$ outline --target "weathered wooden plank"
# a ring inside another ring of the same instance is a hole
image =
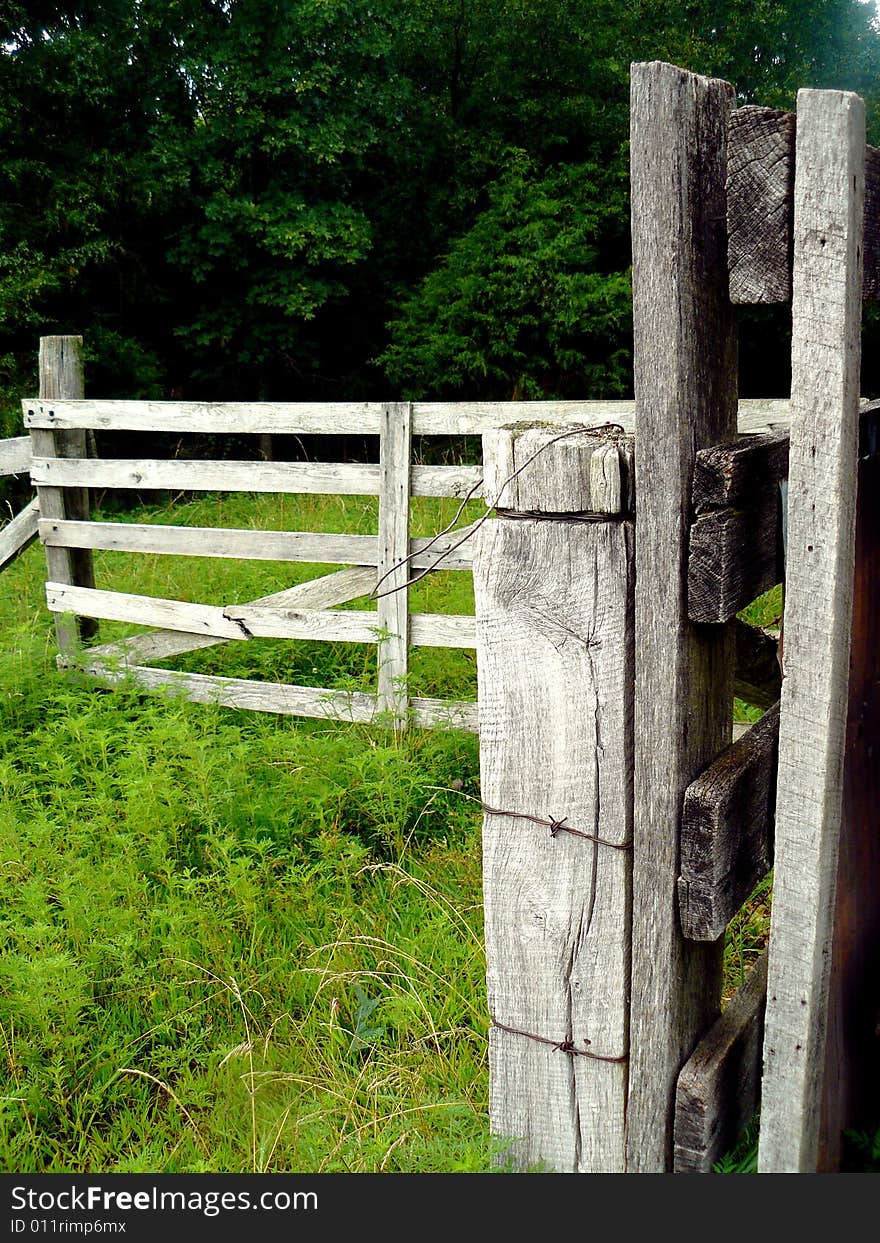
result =
[[[777,486],[788,474],[788,429],[778,429],[774,431],[740,438],[732,444],[712,446],[698,452],[695,459],[692,504],[694,513],[699,515],[722,507],[745,508],[752,503],[756,493]]]
[[[735,654],[734,695],[754,706],[767,709],[779,701],[781,690],[781,675],[778,636],[770,635],[760,628],[748,625],[738,620],[735,623]]]
[[[690,528],[687,573],[688,616],[693,623],[717,623],[727,622],[749,603],[781,581],[785,572],[780,535],[780,501],[778,487],[768,487],[757,492],[748,508],[723,508],[698,515]]]
[[[873,439],[861,445],[857,494],[855,571],[843,794],[829,995],[819,1162],[821,1169],[833,1168],[839,1161],[840,1135],[845,1130],[871,1130],[880,1118],[880,1059],[878,1055],[878,1022],[880,1015],[876,983],[880,978],[880,834],[877,817],[880,804],[880,678],[877,673],[880,642],[880,442],[875,424]]]
[[[732,113],[729,140],[728,214],[731,299],[734,303],[785,302],[792,296],[792,249],[796,152],[796,115],[775,110],[749,106]],[[864,256],[863,299],[880,298],[880,150],[867,146],[865,154]]]
[[[795,198],[792,367],[792,411],[789,482],[784,669],[781,703],[775,854],[759,1170],[773,1172],[816,1170],[818,1158],[847,712],[853,588],[860,339],[864,173],[864,104],[856,95],[840,92],[800,91],[799,95]]]
[[[25,436],[0,440],[0,477],[29,472],[31,460],[31,436]]]
[[[168,489],[180,491],[222,491],[360,495],[379,495],[381,466],[374,464],[297,462],[164,460],[69,460],[35,456],[30,470],[34,486],[145,489]],[[412,471],[412,496],[461,497],[481,481],[481,468],[464,466],[413,466]]]
[[[625,522],[582,523],[526,519],[489,521],[478,531],[474,567],[477,615],[482,797],[490,806],[538,818],[564,818],[569,827],[602,839],[602,843],[540,827],[527,819],[486,812],[483,834],[484,893],[490,1034],[490,1120],[493,1133],[511,1141],[504,1154],[520,1169],[538,1163],[559,1172],[622,1171],[624,1163],[630,906],[630,866],[629,843],[632,811],[631,700],[632,672],[632,524]],[[571,1041],[571,1053],[553,1045]]]
[[[714,942],[772,866],[773,823],[778,747],[779,713],[775,706],[726,750],[685,790],[681,827],[681,873],[678,880],[679,911],[683,933],[689,939]]]
[[[356,599],[370,591],[376,584],[376,571],[372,568],[352,567],[305,582],[250,602],[255,605],[277,605],[281,607],[327,608]],[[118,662],[143,665],[151,661],[167,659],[188,652],[218,645],[228,641],[209,635],[159,630],[135,635],[113,643],[89,648],[89,655],[111,663]]]
[[[165,691],[198,703],[213,704],[239,709],[336,721],[370,724],[377,719],[379,712],[377,697],[365,692],[327,690],[286,684],[186,673],[134,665],[124,667],[98,659],[91,650],[83,660],[59,657],[61,667],[74,667],[108,686],[117,686],[129,679],[146,691]],[[412,722],[417,726],[455,728],[476,732],[476,704],[431,699],[413,699]]]
[[[408,694],[409,603],[407,582],[411,572],[408,564],[412,445],[412,406],[408,403],[389,403],[383,410],[381,422],[380,452],[381,474],[379,509],[378,619],[385,633],[378,650],[378,696],[383,711],[392,714],[396,726],[406,723]]]
[[[40,538],[46,545],[157,554],[373,566],[378,565],[378,541],[376,536],[361,535],[153,525],[125,523],[79,522],[56,520],[44,522],[40,530]],[[443,570],[469,570],[472,564],[472,544],[468,538],[449,555],[445,552],[462,537],[461,530],[452,537],[420,537],[410,540],[412,570],[431,568],[441,555]]]
[[[163,628],[216,639],[281,638],[374,644],[384,628],[379,611],[359,610],[334,611],[277,604],[234,604],[221,607],[195,604],[152,597],[46,583],[48,608],[57,613],[69,612],[107,619]],[[474,647],[476,641],[473,617],[435,614],[419,614],[411,640],[415,646]]]
[[[771,303],[787,301],[791,294],[790,276],[794,174],[795,114],[748,105],[732,112],[728,140],[727,212],[728,220],[728,254],[731,300],[735,303]]]
[[[56,401],[45,403],[33,398],[21,401],[25,426],[63,429],[82,428],[116,430],[253,434],[378,434],[381,403],[213,403],[147,402],[122,400]],[[575,423],[596,426],[613,421],[632,434],[635,424],[635,403],[631,400],[554,402],[413,402],[413,435],[479,435],[488,430],[517,421],[540,422],[552,425]],[[742,399],[739,404],[740,430],[746,432],[788,421],[787,399]]]
[[[0,570],[11,563],[37,536],[39,517],[38,499],[34,498],[28,505],[0,530]]]
[[[732,999],[721,1016],[702,1040],[680,1073],[677,1087],[674,1150],[674,1173],[710,1173],[716,1161],[732,1148],[754,1115],[760,1099],[762,1044],[767,986],[767,952],[758,959],[745,983]]]
[[[694,456],[701,448],[734,440],[737,424],[736,331],[727,289],[725,168],[727,124],[733,101],[732,86],[660,63],[634,64],[631,77],[631,146],[636,425],[636,655],[634,877],[630,1087],[627,1117],[627,1168],[634,1173],[670,1170],[676,1082],[681,1067],[719,1011],[721,944],[687,942],[679,926],[676,895],[679,817],[684,790],[730,741],[734,634],[730,626],[694,628],[687,620],[687,538]]]
[[[483,439],[484,478],[483,494],[488,504],[497,509],[539,514],[590,513],[613,515],[625,512],[628,496],[627,459],[623,452],[623,444],[618,445],[599,429],[571,427],[564,430],[557,428],[508,427],[485,433]]]
[[[84,389],[82,349],[82,338],[78,336],[50,336],[39,339],[39,374],[40,396],[49,400],[82,398]],[[41,518],[87,520],[89,516],[89,480],[85,478],[81,486],[64,490],[50,484],[37,487],[38,506]],[[93,557],[89,550],[46,548],[47,575],[53,581],[93,588],[95,584]],[[45,460],[86,459],[88,451],[87,434],[82,430],[51,431],[31,429],[32,455],[41,455]],[[61,616],[54,620],[59,651],[69,651],[76,645],[77,637],[92,638],[98,629],[93,619],[83,618],[78,623],[77,632],[72,631]]]

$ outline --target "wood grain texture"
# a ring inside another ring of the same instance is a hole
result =
[[[7,566],[23,552],[37,536],[39,519],[38,499],[34,498],[31,502],[0,530],[0,570]]]
[[[735,303],[771,303],[787,301],[791,295],[791,254],[795,145],[795,114],[754,106],[744,106],[731,113],[728,141],[727,205],[728,227],[728,254],[731,300]]]
[[[250,602],[255,605],[276,605],[280,607],[328,608],[356,599],[372,590],[376,581],[376,570],[371,568],[352,567],[305,582]],[[214,646],[227,641],[211,635],[159,630],[134,635],[116,642],[89,648],[89,655],[110,664],[142,665],[152,661],[168,659],[187,652]]]
[[[719,1011],[721,946],[686,941],[679,926],[676,895],[679,825],[684,790],[730,741],[734,634],[730,626],[693,628],[687,620],[687,536],[695,453],[702,448],[735,440],[737,424],[737,355],[733,311],[728,297],[725,213],[726,136],[733,99],[732,86],[656,62],[631,67],[631,136],[636,455],[636,661],[634,875],[630,1090],[627,1118],[627,1169],[635,1173],[671,1170],[676,1083],[681,1067]]]
[[[375,464],[296,462],[201,461],[180,459],[160,460],[65,460],[35,455],[31,468],[31,478],[36,486],[72,488],[86,485],[96,488],[145,490],[266,492],[290,494],[379,495],[382,468]],[[462,497],[481,480],[481,468],[462,466],[413,466],[412,471],[412,495]]]
[[[219,705],[238,709],[336,721],[370,724],[378,720],[379,710],[377,697],[368,693],[349,691],[337,691],[244,679],[194,674],[135,665],[120,666],[112,661],[103,661],[90,651],[83,660],[59,655],[60,667],[73,667],[107,686],[116,686],[129,681],[147,691],[157,691],[180,696],[194,702]],[[473,703],[414,698],[412,702],[412,722],[418,726],[454,728],[477,732],[477,705]]]
[[[46,545],[158,554],[333,564],[378,566],[378,537],[365,535],[214,528],[55,520],[42,522],[40,538]],[[442,555],[443,570],[469,570],[472,566],[472,543],[467,538],[448,556],[445,552],[461,539],[461,531],[436,540],[432,537],[418,537],[410,541],[411,569],[431,568]]]
[[[25,473],[29,471],[31,460],[31,441],[30,436],[25,436],[0,440],[0,477]]]
[[[753,968],[745,983],[731,1000],[721,1016],[702,1040],[682,1070],[677,1084],[674,1153],[674,1173],[708,1173],[722,1156],[732,1148],[754,1115],[760,1099],[763,1030],[767,985],[767,955],[765,951]]]
[[[729,142],[728,211],[731,298],[736,303],[785,302],[792,297],[792,248],[796,154],[796,117],[793,113],[748,106],[732,113]],[[880,151],[868,146],[865,153],[864,262],[862,298],[880,298]]]
[[[253,434],[378,434],[382,403],[209,403],[147,402],[128,400],[53,401],[46,404],[34,398],[21,400],[26,428],[116,430]],[[631,399],[605,401],[413,402],[413,435],[478,434],[516,421],[541,422],[550,425],[573,423],[595,426],[614,421],[631,434],[635,426],[635,404]],[[739,404],[739,427],[744,433],[788,421],[788,399],[742,399]]]
[[[783,580],[784,565],[780,527],[780,498],[778,487],[770,487],[756,492],[747,508],[726,507],[698,515],[690,527],[687,574],[688,615],[692,622],[717,624],[728,621],[753,600]]]
[[[490,1122],[493,1133],[510,1141],[503,1155],[521,1170],[537,1163],[558,1173],[623,1170],[627,1064],[574,1055],[540,1042],[572,1040],[575,1048],[608,1058],[625,1058],[628,1047],[629,928],[631,900],[629,852],[546,829],[524,820],[487,813],[484,820],[483,853],[488,999],[494,1021],[490,1031]],[[622,845],[630,840],[632,808],[631,696],[632,692],[632,526],[626,522],[577,523],[526,519],[489,521],[477,532],[474,575],[477,610],[481,784],[483,799],[492,806],[542,817],[564,817],[570,826]]]
[[[778,706],[773,708],[725,751],[686,789],[682,815],[681,838],[681,873],[678,880],[679,912],[684,936],[697,941],[716,941],[772,865],[779,720]]]
[[[626,456],[622,448],[599,429],[514,427],[494,430],[483,434],[484,485],[483,494],[488,506],[504,510],[549,514],[592,513],[615,515],[625,512],[629,491]]]
[[[812,1171],[818,1166],[820,1125],[847,714],[853,587],[860,340],[864,171],[864,103],[855,95],[839,92],[800,91],[799,95],[795,199],[792,364],[792,413],[789,480],[784,669],[781,703],[773,907],[771,929],[759,1169],[764,1172]]]
[[[39,375],[40,397],[48,399],[82,399],[84,390],[82,338],[78,336],[48,336],[40,339],[39,354]],[[90,512],[89,481],[85,478],[80,486],[64,490],[55,486],[37,486],[37,498],[41,518],[87,520]],[[46,548],[47,575],[51,580],[91,588],[95,586],[93,558],[89,550]],[[32,457],[41,454],[46,460],[85,459],[88,453],[87,433],[82,430],[43,431],[31,430]],[[71,650],[79,639],[94,638],[97,628],[93,619],[80,619],[76,632],[61,617],[55,620],[56,636],[60,652]]]
[[[382,413],[380,448],[381,478],[379,500],[378,570],[379,594],[377,601],[379,623],[384,633],[378,649],[378,695],[382,710],[391,714],[397,727],[406,723],[408,694],[409,590],[406,585],[411,573],[408,563],[412,444],[412,406],[408,403],[387,404]]]
[[[788,474],[789,437],[787,428],[771,432],[739,437],[733,444],[712,446],[699,451],[695,457],[692,505],[695,515],[726,507],[746,508],[753,502],[755,494],[769,488],[775,488]]]

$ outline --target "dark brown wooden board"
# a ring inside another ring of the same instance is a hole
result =
[[[726,750],[686,789],[682,813],[680,871],[678,882],[679,912],[684,936],[697,941],[715,941],[771,867],[779,720],[778,703]]]
[[[746,982],[733,998],[682,1069],[677,1085],[674,1142],[674,1173],[706,1173],[736,1142],[753,1116],[759,1103],[764,1015],[767,979],[767,956],[766,951],[758,960]]]

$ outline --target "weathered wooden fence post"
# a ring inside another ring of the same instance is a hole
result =
[[[737,425],[737,355],[735,326],[728,291],[726,240],[726,140],[734,88],[656,61],[632,66],[631,136],[636,428],[636,667],[631,1052],[627,1134],[627,1168],[634,1172],[660,1172],[671,1168],[675,1084],[681,1067],[719,1010],[722,943],[694,943],[683,938],[676,904],[680,822],[685,788],[731,739],[733,641],[732,624],[704,628],[689,623],[687,609],[687,540],[694,459],[699,449],[734,439]]]
[[[388,403],[383,406],[380,421],[379,557],[378,577],[381,582],[381,593],[377,602],[378,620],[384,632],[378,647],[378,702],[380,711],[390,713],[396,726],[405,725],[409,698],[407,685],[409,632],[408,588],[404,586],[411,574],[411,564],[406,559],[409,553],[410,482],[412,455],[412,403]]]
[[[850,789],[847,810],[851,824],[841,823],[848,714],[855,727],[863,705],[850,705],[849,687],[855,543],[865,150],[864,104],[857,95],[828,91],[798,92],[794,214],[792,397],[788,505],[784,676],[781,700],[773,900],[765,1032],[759,1169],[770,1172],[809,1171],[836,1166],[853,1084],[837,1084],[847,1073],[843,1028],[839,989],[845,982],[836,978],[834,1006],[839,1027],[826,1062],[826,1037],[833,954],[840,965],[841,942],[834,925],[840,841],[845,841],[843,879],[854,888],[837,910],[871,918],[866,929],[849,919],[840,926],[852,968],[867,965],[865,934],[876,935],[879,904],[869,887],[878,874],[876,804],[868,813],[867,790]],[[878,760],[865,754],[869,741],[853,728],[851,775],[871,773],[876,791]],[[857,648],[863,666],[856,671],[860,685],[873,681],[865,661],[876,669],[877,649],[866,652],[866,633]],[[877,992],[857,971],[845,984],[851,1003],[854,988]]]
[[[482,795],[487,808],[484,823],[484,890],[490,1033],[490,1115],[493,1134],[509,1141],[503,1155],[513,1166],[567,1172],[623,1171],[627,1077],[632,785],[633,527],[628,504],[631,450],[618,436],[582,431],[553,443],[559,432],[504,430],[484,435],[485,497],[510,515],[487,521],[475,537],[474,578],[477,627]]]
[[[83,399],[84,393],[81,336],[49,336],[40,338],[39,357],[39,397],[45,401]],[[51,581],[88,587],[95,586],[92,550],[45,546],[48,576]],[[41,520],[64,519],[89,519],[89,496],[87,488],[64,488],[39,485],[36,490]],[[61,457],[83,459],[88,456],[87,433],[82,430],[52,430],[31,428],[33,458]],[[59,650],[63,654],[75,646],[75,634],[60,615],[55,618]],[[82,637],[90,637],[97,632],[97,624],[91,618],[79,618],[79,631]]]

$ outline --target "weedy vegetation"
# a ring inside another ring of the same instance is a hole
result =
[[[490,1168],[479,804],[478,747],[476,737],[456,731],[399,731],[234,711],[140,692],[130,685],[111,691],[55,668],[53,623],[43,604],[43,551],[35,545],[3,575],[0,605],[0,1075],[0,1166],[21,1172],[344,1171],[482,1171]],[[205,602],[247,601],[334,567],[97,553],[99,586]],[[375,679],[375,651],[358,645],[257,641],[223,645],[177,658],[174,667],[337,688],[370,689]],[[153,504],[123,516],[133,521],[320,530],[375,531],[375,504],[368,499],[225,496]],[[474,653],[421,648],[413,653],[411,677],[415,694],[476,697]],[[763,885],[728,934],[725,989],[731,995],[766,942],[769,884]],[[439,571],[413,589],[413,609],[468,613],[473,605],[469,574]],[[416,501],[414,531],[428,534],[453,517],[453,502]],[[124,626],[102,622],[100,642],[128,633]]]

